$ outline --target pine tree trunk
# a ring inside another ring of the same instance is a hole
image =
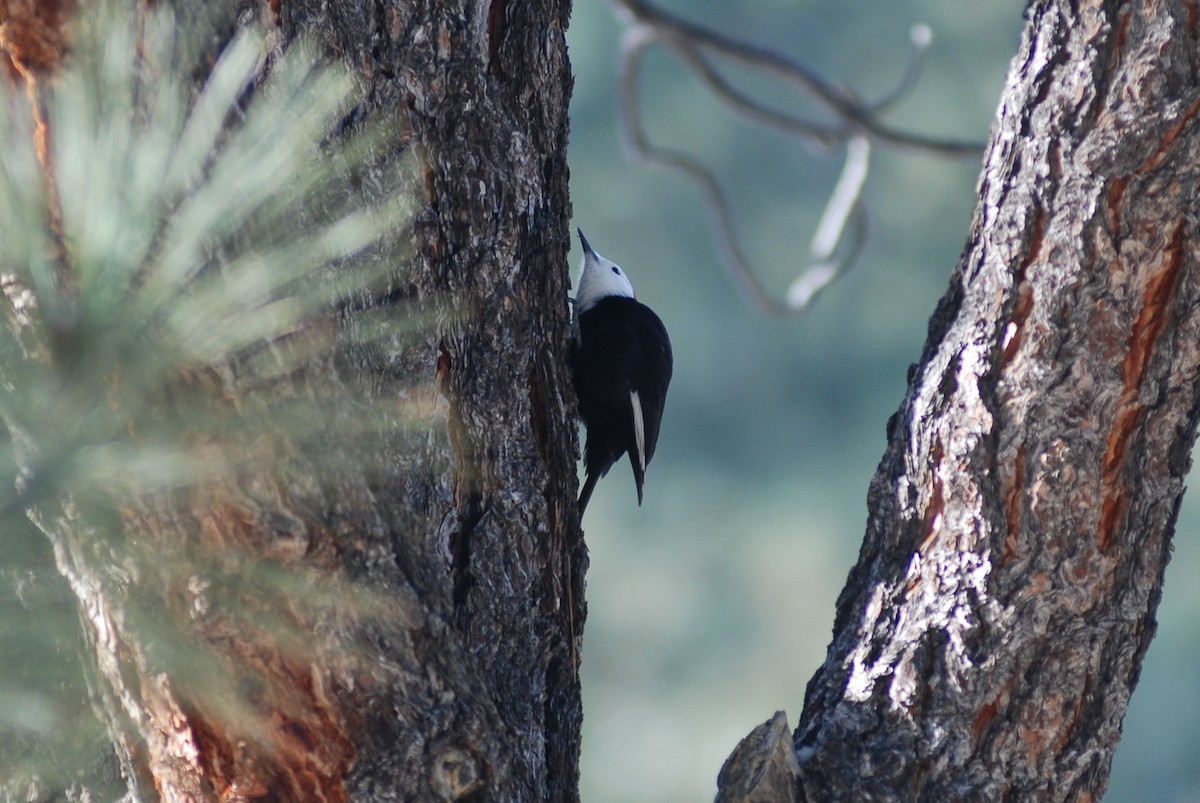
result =
[[[889,446],[870,487],[867,538],[839,603],[828,658],[809,684],[791,756],[776,757],[764,785],[799,777],[799,793],[807,800],[1096,800],[1104,793],[1122,722],[1149,643],[1200,410],[1200,253],[1197,249],[1200,147],[1197,10],[1192,2],[1054,2],[1031,3],[1021,48],[1013,62],[981,178],[979,206],[964,256],[931,322],[928,342],[901,409],[889,423]],[[778,738],[741,746],[754,756],[769,756]],[[755,799],[749,784],[725,799]]]
[[[570,4],[556,1],[484,4],[427,0],[393,4],[298,2],[281,4],[280,24],[287,40],[302,34],[334,42],[336,50],[370,77],[367,113],[399,111],[394,149],[415,149],[423,166],[426,197],[417,218],[417,295],[455,319],[417,363],[369,365],[357,381],[379,383],[381,376],[436,381],[448,404],[448,439],[437,444],[435,459],[448,459],[446,469],[416,483],[401,472],[348,509],[355,534],[373,533],[356,555],[371,582],[410,589],[423,622],[384,646],[377,661],[407,668],[379,679],[369,728],[353,737],[357,762],[345,786],[353,799],[445,799],[576,800],[581,719],[577,656],[585,617],[583,579],[587,558],[574,510],[576,441],[566,365],[568,225],[567,112],[571,83],[565,36]],[[399,503],[416,514],[410,522],[383,511]],[[370,555],[393,553],[400,572],[388,560],[376,571]],[[382,532],[370,525],[377,516],[390,523]]]
[[[565,39],[569,3],[274,2],[238,17],[246,25],[262,12],[279,48],[303,36],[355,68],[366,92],[347,124],[384,117],[395,123],[373,159],[379,164],[415,158],[419,173],[412,265],[397,266],[388,291],[360,290],[354,309],[372,313],[395,308],[395,335],[342,356],[310,360],[293,388],[354,387],[353,397],[405,401],[428,395],[434,425],[417,432],[397,414],[393,429],[366,433],[354,409],[341,409],[326,442],[324,460],[296,447],[285,427],[256,435],[255,448],[268,456],[250,471],[131,504],[120,512],[118,547],[68,504],[35,513],[80,601],[101,680],[98,692],[127,781],[138,797],[174,800],[577,800],[581,710],[578,675],[586,553],[575,511],[577,441],[565,357],[568,317],[567,107],[571,86]],[[231,370],[181,380],[214,388],[215,406],[257,404],[256,390]],[[182,25],[214,13],[206,0],[173,3]],[[230,21],[206,43],[215,57],[236,27]],[[411,309],[427,311],[438,323],[413,331]]]

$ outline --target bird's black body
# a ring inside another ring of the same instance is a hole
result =
[[[578,315],[578,329],[571,353],[571,366],[581,417],[587,429],[585,452],[586,480],[579,499],[580,513],[584,510],[598,480],[627,452],[630,456],[640,504],[642,500],[645,469],[654,454],[667,391],[672,372],[672,351],[666,330],[658,315],[635,299],[619,296],[608,296],[600,299]]]

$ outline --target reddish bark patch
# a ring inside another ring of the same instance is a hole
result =
[[[1123,214],[1125,193],[1128,183],[1128,177],[1118,177],[1111,181],[1105,194],[1105,215],[1108,228],[1113,234],[1117,232]]]
[[[1037,206],[1033,222],[1031,227],[1027,254],[1020,267],[1018,279],[1023,280],[1028,267],[1036,261],[1040,256],[1044,239],[1046,226],[1045,221],[1045,212],[1042,206]]]
[[[990,723],[994,720],[1003,706],[1007,703],[1014,681],[1009,679],[994,698],[980,709],[972,725],[972,734],[977,743]]]
[[[1200,97],[1197,98],[1187,109],[1164,135],[1158,147],[1142,164],[1139,168],[1139,173],[1145,174],[1158,168],[1170,153],[1175,143],[1183,129],[1200,110]]]
[[[1102,467],[1102,493],[1103,503],[1097,536],[1100,551],[1107,551],[1129,504],[1121,488],[1121,472],[1130,443],[1138,430],[1143,408],[1138,399],[1139,388],[1156,343],[1170,316],[1169,304],[1182,269],[1183,223],[1178,221],[1165,251],[1164,265],[1148,282],[1141,310],[1133,327],[1122,368],[1124,387],[1112,431],[1109,437]]]
[[[1011,484],[1007,487],[1005,495],[1006,525],[1006,533],[1004,545],[1004,551],[1001,558],[1001,565],[1007,564],[1017,553],[1018,547],[1019,522],[1023,506],[1025,479],[1025,470],[1026,450],[1024,445],[1020,446],[1014,459],[1014,476]]]
[[[52,73],[60,67],[70,49],[71,39],[67,24],[75,12],[76,0],[0,0],[0,50],[4,51],[21,74],[28,79],[35,75]]]
[[[1001,369],[1010,364],[1017,352],[1023,339],[1024,328],[1033,307],[1033,296],[1031,284],[1022,280],[1018,288],[1018,298],[1010,322],[1013,327],[1013,332],[1005,345],[1000,364]]]
[[[926,534],[918,550],[924,552],[935,542],[942,529],[939,520],[944,512],[945,504],[943,483],[938,473],[938,469],[944,456],[944,450],[940,441],[933,446],[929,464],[933,479],[932,495],[926,512],[925,521]]]
[[[328,803],[347,803],[350,797],[343,783],[356,755],[344,722],[312,679],[313,668],[260,651],[253,671],[267,681],[252,710],[241,711],[237,721],[216,712],[211,700],[188,709],[187,722],[199,752],[199,760],[206,779],[223,801],[307,800]]]
[[[51,75],[61,67],[70,51],[72,39],[69,24],[76,10],[77,0],[0,0],[0,52],[5,56],[6,67],[16,72],[24,82],[33,117],[35,150],[42,169],[47,199],[49,221],[54,243],[54,259],[61,267],[60,278],[66,275],[66,249],[63,243],[61,206],[59,202],[50,146],[50,129],[39,94],[42,77]]]

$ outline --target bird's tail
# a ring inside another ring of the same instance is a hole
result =
[[[594,473],[589,472],[586,477],[578,502],[579,515],[582,517],[588,503],[596,485],[601,475],[599,472]]]
[[[637,491],[639,507],[642,505],[645,473],[645,469],[639,462],[632,449],[629,453],[630,461],[633,471]]]

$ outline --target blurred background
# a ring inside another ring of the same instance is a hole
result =
[[[640,510],[628,466],[622,461],[598,487],[584,522],[591,556],[582,676],[584,692],[583,799],[589,803],[711,800],[721,764],[742,737],[781,708],[795,728],[806,684],[825,656],[837,596],[858,551],[866,522],[866,488],[885,447],[885,423],[903,397],[906,370],[920,355],[927,322],[965,243],[974,206],[979,159],[947,160],[876,147],[865,196],[870,218],[867,242],[856,264],[799,319],[765,319],[745,304],[719,261],[707,209],[696,186],[675,173],[633,165],[623,152],[616,113],[617,66],[622,29],[609,3],[577,1],[568,37],[576,80],[572,109],[571,160],[574,219],[598,251],[625,267],[642,300],[660,313],[673,338],[675,370],[660,440]],[[935,34],[923,74],[913,93],[884,119],[896,127],[933,136],[985,141],[1022,26],[1023,3],[933,0],[872,4],[771,0],[662,0],[661,7],[733,37],[776,49],[871,100],[887,94],[907,65],[912,25],[927,24]],[[641,80],[643,121],[653,141],[701,156],[720,177],[737,216],[738,230],[763,282],[779,297],[808,259],[808,243],[841,166],[841,152],[827,156],[737,119],[660,47],[647,58]],[[1107,801],[1200,801],[1200,705],[1194,690],[1200,658],[1200,505],[1186,497],[1153,643],[1118,748]],[[798,113],[811,108],[747,75],[735,73],[740,86],[763,90],[779,107]]]

